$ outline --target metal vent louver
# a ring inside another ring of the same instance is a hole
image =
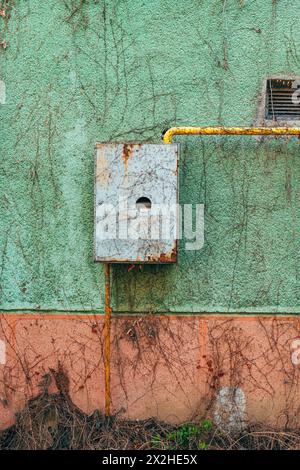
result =
[[[297,87],[294,86],[294,80],[273,79],[267,80],[266,116],[266,119],[274,120],[289,121],[300,120],[300,93],[297,92]]]

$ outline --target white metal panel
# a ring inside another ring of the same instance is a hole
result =
[[[178,144],[142,144],[98,143],[96,147],[95,176],[95,261],[118,263],[162,263],[175,262],[177,255],[177,244],[176,239],[178,216],[176,209],[178,201]],[[146,198],[150,200],[152,208],[141,208],[137,204],[138,198]]]

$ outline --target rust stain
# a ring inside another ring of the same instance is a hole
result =
[[[142,265],[147,264],[173,263],[177,263],[177,243],[176,239],[173,244],[172,251],[167,253],[159,253],[159,255],[148,255],[146,259],[143,260],[138,256],[132,265],[132,260],[126,258],[122,259],[120,258],[116,259],[110,258],[108,262],[111,264],[126,264],[131,263],[128,269],[128,273],[129,272],[134,269],[136,265],[140,265],[142,268]]]
[[[128,162],[131,156],[132,156],[132,152],[134,144],[123,144],[123,147],[122,158],[124,162],[125,166],[125,172],[127,172],[128,166]]]
[[[161,253],[157,256],[148,256],[148,260],[149,262],[166,263],[172,263],[177,261],[177,243],[175,240],[174,245],[172,251],[168,253]]]
[[[128,166],[128,162],[129,160],[132,156],[134,147],[139,148],[143,145],[140,143],[125,143],[127,144],[123,144],[122,158],[124,162],[125,166],[125,173],[127,173]]]

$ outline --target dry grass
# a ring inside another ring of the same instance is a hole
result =
[[[49,394],[45,392],[36,398],[29,401],[24,410],[17,415],[15,425],[0,433],[0,449],[126,449],[216,449],[220,450],[227,449],[239,450],[243,449],[292,450],[300,450],[300,432],[278,431],[267,429],[260,425],[253,425],[237,435],[233,435],[212,427],[201,424],[187,424],[175,427],[152,419],[140,421],[120,420],[117,416],[107,419],[97,411],[89,416],[80,411],[71,401],[66,393]]]
[[[10,428],[0,433],[0,449],[124,449],[149,448],[153,432],[158,433],[162,432],[167,428],[154,420],[136,421],[121,421],[116,417],[106,418],[97,411],[88,416],[76,407],[69,398],[61,393],[53,394],[45,393],[29,401],[24,410],[16,416],[16,424]]]

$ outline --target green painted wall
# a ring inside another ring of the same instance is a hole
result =
[[[174,125],[253,125],[263,80],[267,74],[292,73],[300,75],[300,33],[298,22],[300,2],[285,0],[181,0],[84,0],[15,0],[6,2],[11,7],[10,18],[0,18],[0,39],[7,40],[7,48],[0,50],[0,79],[6,83],[6,103],[0,105],[1,133],[0,252],[1,308],[5,310],[103,311],[103,281],[102,266],[93,263],[93,157],[95,141],[160,141],[163,130]],[[113,293],[115,311],[206,312],[299,312],[300,178],[300,149],[298,140],[285,138],[262,142],[245,137],[221,138],[181,137],[180,202],[205,203],[205,247],[199,252],[186,252],[181,249],[177,266],[147,266],[127,272],[128,266],[113,267]]]

